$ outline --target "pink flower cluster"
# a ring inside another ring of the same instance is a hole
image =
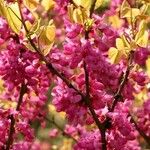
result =
[[[14,35],[10,30],[4,19],[0,18],[1,27],[1,31],[0,38],[2,42],[1,45],[6,42],[2,49],[0,53],[0,74],[1,78],[4,82],[5,92],[1,94],[1,99],[18,103],[19,98],[20,94],[20,89],[22,84],[26,85],[26,93],[23,98],[21,106],[19,110],[19,115],[15,115],[15,120],[20,120],[16,124],[16,133],[22,133],[27,141],[31,141],[34,136],[33,132],[28,122],[35,119],[39,118],[39,116],[47,110],[43,110],[43,109],[47,100],[47,96],[46,95],[51,82],[51,75],[45,65],[40,63],[40,59],[38,55],[26,49],[25,45],[20,44],[19,36]],[[10,123],[10,115],[15,113],[15,108],[13,108],[8,111],[2,111],[0,113],[1,116],[5,112],[5,117],[2,118],[8,118],[8,119],[2,119],[1,122],[2,129],[1,136],[2,142],[1,146],[5,144],[7,137],[8,139],[8,134]]]
[[[130,26],[127,19],[122,19],[121,28],[117,29],[113,28],[108,20],[110,16],[115,16],[119,17],[118,12],[118,6],[122,4],[123,0],[115,0],[110,2],[107,10],[100,14],[93,13],[83,24],[72,21],[69,18],[67,10],[68,5],[76,3],[71,0],[56,0],[51,14],[49,10],[43,14],[38,13],[43,10],[36,10],[39,16],[45,16],[40,20],[49,21],[51,15],[56,26],[56,40],[51,50],[47,56],[42,56],[38,47],[35,53],[31,51],[23,44],[23,37],[22,28],[19,34],[14,33],[9,27],[5,19],[0,16],[0,80],[2,80],[4,89],[0,96],[0,101],[13,104],[6,110],[3,105],[0,109],[0,149],[5,149],[11,134],[11,127],[13,130],[10,148],[13,150],[40,150],[40,144],[35,141],[35,137],[34,129],[30,126],[37,120],[44,126],[47,122],[41,123],[47,116],[48,89],[52,87],[52,90],[50,89],[52,101],[50,101],[55,107],[57,112],[65,112],[68,123],[62,132],[73,138],[76,143],[72,146],[74,150],[102,150],[104,140],[106,140],[106,149],[111,150],[141,150],[140,146],[138,130],[131,117],[130,112],[134,112],[136,117],[137,125],[146,136],[150,137],[150,99],[144,102],[143,107],[134,109],[133,104],[136,94],[138,94],[143,90],[147,90],[147,96],[149,93],[148,84],[150,80],[146,68],[146,61],[149,57],[150,53],[149,46],[145,47],[141,47],[137,44],[135,50],[130,52],[126,51],[124,58],[121,58],[120,62],[116,64],[112,64],[108,56],[108,52],[111,47],[117,47],[116,39],[121,38],[123,34],[127,39],[128,44],[132,44],[130,33],[125,32]],[[25,6],[20,8],[24,19],[23,22],[28,21],[33,25],[35,18],[32,13]],[[73,17],[82,17],[83,14],[77,14],[85,8],[76,4],[73,9]],[[49,133],[49,138],[55,138],[59,133],[58,129],[52,129]],[[31,45],[37,44],[37,38],[32,39],[29,34],[28,40]],[[129,7],[135,6],[135,1],[127,0]],[[123,49],[119,49],[114,57],[117,57]],[[24,93],[21,92],[22,86],[24,86]],[[7,0],[8,3],[15,2],[12,0]],[[90,21],[93,22],[89,26],[87,25]],[[130,61],[129,56],[134,58]],[[102,131],[105,135],[105,137],[102,136]]]

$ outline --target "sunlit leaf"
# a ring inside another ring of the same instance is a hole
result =
[[[88,31],[92,26],[94,22],[94,20],[92,19],[87,19],[85,23],[85,30]]]
[[[39,20],[35,20],[35,21],[29,30],[30,34],[34,34],[37,33],[38,34],[40,28],[41,20],[42,19],[37,19]]]
[[[19,8],[17,2],[8,4],[4,4],[4,1],[0,0],[0,14],[3,15],[4,19],[5,17],[10,27],[14,32],[18,34],[20,31],[22,25],[20,13]]]
[[[136,94],[134,93],[135,100],[134,103],[136,106],[142,106],[144,102],[148,97],[147,95],[147,91],[145,87],[144,89],[140,91],[140,92]]]
[[[45,10],[47,11],[52,8],[54,7],[55,3],[53,0],[42,0],[41,3]]]
[[[137,34],[136,35],[135,40],[136,44],[137,44],[142,47],[146,47],[148,44],[148,38],[149,34],[148,36],[147,26],[144,20],[142,20],[139,26],[139,29]]]
[[[78,8],[74,10],[73,13],[73,19],[75,23],[78,23],[83,24],[84,23],[84,19],[82,14],[82,10],[79,8]]]
[[[83,8],[90,9],[92,2],[92,0],[73,0],[74,3],[78,6],[82,6]]]
[[[108,54],[108,58],[110,59],[111,63],[115,64],[119,63],[122,58],[127,58],[128,55],[130,50],[130,47],[126,47],[126,45],[123,40],[122,38],[117,38],[116,41],[116,48],[112,47],[109,49]]]
[[[150,77],[150,56],[146,61],[146,71],[149,77]]]
[[[3,82],[4,81],[0,79],[0,94],[4,91]]]
[[[36,9],[39,3],[39,0],[25,0],[23,1],[25,5],[29,10],[33,10]]]
[[[121,6],[120,10],[120,14],[121,18],[130,18],[134,19],[136,16],[140,15],[140,10],[137,8],[131,8],[128,2],[126,1],[128,0],[124,0]]]
[[[99,8],[102,4],[103,4],[104,0],[97,0],[95,5],[95,9]]]
[[[16,102],[12,101],[4,100],[0,99],[0,108],[6,109],[15,108],[16,108],[17,104]]]
[[[108,58],[110,59],[111,63],[116,64],[117,63],[121,60],[122,56],[121,52],[117,49],[113,47],[109,49],[108,54]]]
[[[144,15],[146,12],[149,6],[150,5],[145,4],[144,3],[140,9],[141,15]]]
[[[123,22],[119,17],[118,15],[114,15],[109,17],[109,21],[114,28],[120,28],[121,27]]]
[[[93,0],[73,0],[74,3],[78,6],[82,6],[84,8],[89,10],[91,7]],[[104,0],[97,0],[95,5],[95,9],[96,9],[102,5],[103,1]]]
[[[121,52],[125,55],[128,54],[131,49],[129,44],[128,46],[123,38],[117,38],[116,41],[116,46],[118,50],[123,51]]]
[[[51,25],[51,20],[50,22],[47,26],[41,26],[40,29],[40,33],[38,37],[38,44],[40,49],[44,56],[46,56],[50,51],[52,47],[54,42],[56,29],[54,25],[52,23]]]
[[[64,139],[63,142],[63,144],[60,149],[61,150],[71,150],[72,149],[72,145],[73,143],[72,139],[66,138],[68,139]]]
[[[68,12],[67,10],[68,14],[68,15],[71,21],[73,22],[73,14],[74,8],[73,4],[71,4],[67,6]]]
[[[117,49],[123,49],[125,46],[123,40],[121,38],[117,38],[116,41],[116,45]]]
[[[0,0],[0,16],[5,16],[5,10],[4,1],[2,0]]]
[[[68,15],[71,21],[79,24],[84,24],[87,19],[89,14],[85,8],[77,7],[76,9],[73,5],[73,4],[69,5],[68,6]]]

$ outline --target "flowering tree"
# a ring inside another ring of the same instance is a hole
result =
[[[71,144],[70,148],[60,147],[60,149],[91,150],[140,150],[143,148],[150,148],[150,82],[150,33],[149,29],[150,21],[150,0],[114,0],[110,1],[106,0],[19,0],[0,0],[0,73],[1,83],[0,96],[0,150],[38,150],[42,149],[36,138],[34,123],[38,120],[42,128],[48,122],[53,125],[58,129],[52,129],[49,134],[49,140],[58,136],[59,131],[65,136],[71,139]],[[60,119],[55,118],[60,115],[67,120],[62,129]],[[52,116],[47,115],[48,113]]]

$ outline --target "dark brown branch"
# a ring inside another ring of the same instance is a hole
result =
[[[122,77],[121,81],[117,90],[117,91],[114,96],[114,100],[112,104],[112,107],[110,108],[110,112],[113,112],[115,108],[115,107],[119,101],[121,99],[119,98],[123,98],[122,97],[121,93],[124,87],[128,80],[128,78],[130,71],[132,63],[133,57],[133,52],[131,51],[130,55],[129,53],[128,65],[126,70],[123,76]]]
[[[85,80],[86,84],[85,82],[86,88],[86,97],[85,102],[90,111],[90,113],[91,113],[94,120],[100,132],[101,136],[102,150],[106,150],[106,146],[107,144],[105,134],[105,128],[104,124],[101,123],[98,118],[96,113],[95,112],[95,111],[92,106],[90,99],[90,90],[89,79],[89,75],[87,70],[85,60],[84,62],[84,66],[85,76]]]
[[[13,115],[11,115],[10,118],[11,121],[10,126],[9,132],[8,139],[6,143],[6,149],[4,150],[10,150],[10,148],[13,143],[13,137],[15,130],[15,119]],[[23,98],[23,97],[26,92],[26,85],[23,83],[21,86],[19,97],[16,109],[16,111],[19,111]]]
[[[100,132],[101,136],[102,150],[106,150],[107,149],[107,145],[105,131],[106,131],[105,124],[104,124],[100,122],[96,113],[92,106],[90,99],[90,89],[89,78],[89,74],[87,68],[87,66],[85,60],[83,62],[84,69],[85,79],[86,91],[86,95],[85,102],[90,111],[91,114]],[[90,11],[90,18],[91,18],[94,11],[95,6],[96,2],[96,0],[94,0],[91,6]],[[89,38],[89,31],[88,29],[85,33],[85,39],[88,40]]]
[[[147,136],[138,126],[136,122],[130,113],[129,115],[131,118],[131,123],[133,123],[136,129],[139,133],[144,139],[148,145],[149,147],[147,148],[150,148],[150,137]]]
[[[90,10],[90,18],[91,18],[95,8],[96,2],[98,0],[92,0],[92,4]]]
[[[44,55],[43,55],[38,47],[36,47],[36,46],[32,39],[31,38],[28,30],[25,23],[24,24],[24,20],[21,9],[21,5],[19,1],[20,0],[18,0],[18,4],[21,16],[21,19],[24,27],[27,34],[28,41],[29,41],[31,45],[34,49],[39,55],[41,59],[41,60],[45,62],[47,67],[50,71],[52,73],[62,79],[66,84],[69,88],[73,88],[82,98],[83,99],[84,99],[84,95],[76,88],[71,83],[66,77],[55,68],[54,67],[50,62],[48,62]]]
[[[124,87],[128,80],[128,78],[130,71],[132,63],[133,58],[133,54],[134,54],[132,50],[129,56],[128,63],[128,65],[126,71],[123,76],[122,79],[122,80],[115,95],[114,96],[114,101],[110,110],[110,112],[113,112],[115,108],[115,107],[119,101],[121,99],[122,99],[121,93]],[[129,116],[131,116],[131,123],[133,123],[136,129],[139,133],[144,139],[147,143],[150,147],[150,137],[147,136],[138,126],[136,122],[132,116],[131,115],[130,113]],[[108,120],[107,118],[106,123]]]

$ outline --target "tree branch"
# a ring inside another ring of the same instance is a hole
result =
[[[90,111],[91,114],[100,132],[101,137],[102,149],[102,150],[106,150],[107,149],[107,145],[105,131],[106,131],[105,124],[101,123],[98,118],[96,113],[92,106],[90,99],[90,89],[89,78],[89,74],[87,68],[87,66],[85,61],[84,59],[83,63],[85,78],[86,91],[86,95],[85,102]],[[95,6],[96,2],[96,0],[94,0],[91,6],[90,11],[90,18],[91,18],[94,11]],[[88,40],[89,38],[89,30],[85,31],[85,39]]]
[[[9,132],[8,139],[6,143],[6,149],[4,150],[10,150],[10,148],[13,143],[13,137],[15,130],[15,126],[14,128],[15,124],[15,119],[13,115],[10,115],[10,120],[11,120]],[[19,111],[23,98],[23,97],[26,92],[26,85],[23,83],[21,86],[19,97],[16,109],[16,111]]]
[[[106,146],[107,144],[105,134],[105,129],[106,131],[104,124],[102,124],[99,120],[95,111],[92,106],[90,99],[90,90],[89,79],[89,75],[87,70],[85,60],[84,62],[84,66],[85,76],[85,80],[86,84],[85,82],[86,88],[86,97],[85,102],[90,111],[90,113],[91,113],[94,120],[100,132],[101,136],[102,150],[106,150],[107,149]]]
[[[48,62],[44,55],[43,55],[38,47],[36,47],[35,43],[33,41],[30,36],[29,32],[25,23],[24,20],[22,13],[21,8],[20,0],[16,0],[18,1],[19,11],[20,9],[21,18],[23,25],[28,36],[27,35],[28,41],[29,41],[31,45],[34,49],[39,55],[42,61],[44,61],[46,65],[50,72],[57,76],[65,82],[68,87],[74,89],[82,98],[83,100],[84,98],[84,94],[76,88],[71,83],[66,77],[55,68],[54,67],[50,62]]]
[[[128,80],[128,78],[130,71],[132,63],[133,57],[134,52],[132,50],[129,56],[128,63],[128,65],[126,71],[124,74],[121,82],[115,95],[114,94],[114,99],[111,109],[108,111],[113,112],[115,108],[115,106],[116,106],[120,99],[120,98],[122,99],[121,93],[124,87]],[[139,133],[144,139],[147,143],[149,147],[150,145],[150,137],[147,136],[138,126],[136,122],[130,113],[129,116],[131,116],[131,123],[133,123],[136,129]],[[106,121],[107,123],[109,119],[107,119]]]
[[[150,137],[147,136],[138,126],[136,122],[131,114],[128,115],[131,117],[131,123],[133,123],[136,129],[139,133],[144,139],[148,145],[148,148],[150,148]]]
[[[132,63],[133,57],[133,51],[131,51],[129,55],[128,64],[127,68],[123,76],[122,77],[121,81],[117,90],[117,91],[114,96],[114,100],[112,104],[112,106],[109,111],[112,112],[114,111],[115,107],[119,101],[120,98],[122,98],[121,93],[124,87],[128,80],[128,78],[130,71]]]

